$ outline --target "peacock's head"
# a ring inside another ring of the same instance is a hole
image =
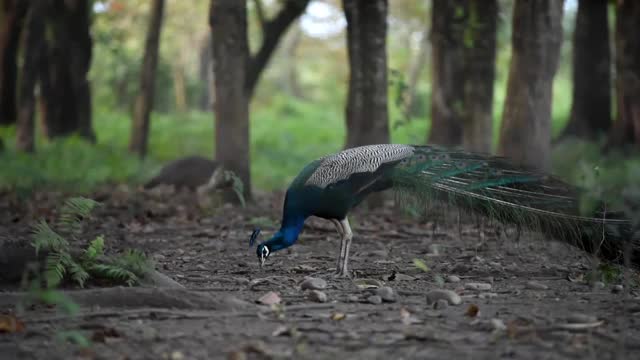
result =
[[[263,244],[258,245],[256,253],[260,263],[261,268],[262,267],[271,252],[268,245],[263,243]]]

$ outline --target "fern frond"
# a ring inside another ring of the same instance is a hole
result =
[[[122,281],[126,283],[127,285],[132,286],[137,283],[139,279],[137,275],[131,271],[122,267],[110,264],[96,264],[92,266],[91,271],[97,275],[104,278],[113,280]]]
[[[90,263],[95,261],[96,259],[104,254],[104,237],[101,235],[92,240],[87,248],[84,253],[84,257],[83,261]]]
[[[64,277],[66,271],[64,261],[64,254],[58,251],[54,251],[49,253],[46,259],[46,264],[45,277],[47,284],[47,288],[52,288],[56,287],[60,284]]]
[[[141,277],[150,271],[153,267],[148,260],[143,252],[138,250],[127,249],[123,254],[115,258],[112,265],[126,269]]]
[[[83,289],[85,283],[90,277],[89,273],[79,264],[71,259],[69,262],[65,263],[65,267],[67,268],[70,275],[71,279],[75,282]]]
[[[44,220],[41,220],[32,226],[33,236],[33,240],[32,244],[37,254],[42,250],[47,251],[66,251],[69,245],[67,241],[50,227],[48,223]]]
[[[99,203],[91,199],[80,197],[75,197],[67,199],[61,210],[58,223],[59,228],[62,232],[77,236],[80,233],[82,225],[82,220],[90,215],[92,211]]]

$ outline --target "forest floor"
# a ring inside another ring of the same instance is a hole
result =
[[[314,359],[410,359],[494,359],[498,358],[543,359],[569,358],[610,359],[636,358],[640,350],[640,293],[637,274],[626,270],[624,279],[601,284],[587,281],[594,268],[592,260],[574,249],[548,241],[539,241],[540,235],[524,234],[516,242],[516,231],[462,217],[460,225],[456,214],[417,220],[388,207],[371,211],[362,208],[351,216],[354,235],[350,261],[354,279],[333,278],[339,242],[332,224],[315,218],[308,222],[298,243],[288,250],[272,254],[264,268],[259,268],[254,248],[248,249],[248,238],[255,225],[263,226],[263,240],[279,225],[282,194],[262,196],[247,208],[209,207],[190,193],[144,193],[119,187],[94,194],[104,204],[86,229],[92,234],[103,234],[110,252],[132,247],[142,249],[154,260],[157,269],[183,285],[185,289],[118,288],[107,289],[93,288],[66,292],[81,301],[80,313],[67,317],[56,308],[36,306],[20,312],[15,303],[16,287],[0,285],[0,316],[11,314],[25,325],[21,332],[9,333],[0,331],[0,359],[8,359],[248,359],[279,358]],[[37,218],[52,216],[52,210],[61,204],[61,194],[37,194],[27,201],[18,201],[6,194],[0,197],[0,241],[30,241],[28,225]],[[426,295],[437,288],[453,290],[463,299],[459,305],[431,304]],[[327,287],[320,289],[329,299],[323,303],[309,298],[310,292],[299,285],[308,277],[324,279]],[[93,341],[88,349],[58,339],[59,333],[75,329]],[[270,292],[275,292],[282,303],[269,306],[257,301]],[[100,307],[86,300],[117,296],[116,301],[99,301]],[[420,258],[429,269],[419,269],[413,259]]]

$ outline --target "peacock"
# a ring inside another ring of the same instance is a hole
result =
[[[370,194],[390,189],[402,194],[407,194],[422,204],[432,201],[444,202],[470,212],[546,234],[555,239],[574,245],[607,261],[622,262],[624,253],[630,254],[631,263],[636,266],[640,265],[640,243],[631,240],[631,223],[618,213],[604,211],[607,207],[601,206],[590,216],[583,216],[580,211],[580,190],[550,175],[517,165],[502,157],[430,146],[394,144],[379,144],[352,148],[320,158],[308,164],[290,184],[285,197],[281,227],[270,239],[259,244],[256,250],[261,268],[272,253],[289,247],[296,243],[307,218],[314,216],[326,219],[334,223],[341,240],[336,272],[341,277],[349,277],[348,262],[353,233],[346,215]],[[255,229],[249,240],[252,247],[261,230]]]

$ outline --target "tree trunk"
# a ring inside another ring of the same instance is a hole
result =
[[[464,98],[463,125],[463,146],[466,150],[487,153],[491,152],[493,127],[493,90],[495,78],[495,63],[498,8],[497,0],[469,0],[468,7],[469,11],[465,33],[465,61]]]
[[[205,86],[203,87],[199,104],[202,111],[212,111],[214,103],[213,72],[213,59],[211,33],[208,33],[200,47],[199,66],[199,78],[205,81]]]
[[[174,93],[176,109],[179,112],[186,112],[187,108],[187,94],[185,74],[185,70],[183,65],[181,62],[173,65],[173,73]]]
[[[20,71],[20,81],[18,91],[18,117],[17,122],[16,145],[18,151],[31,152],[35,151],[34,130],[35,96],[34,92],[38,77],[38,69],[46,66],[46,51],[45,28],[44,17],[46,13],[46,9],[44,2],[38,1],[33,4],[29,9],[25,18],[25,22],[22,37],[22,46],[24,50],[24,59]]]
[[[286,53],[286,63],[283,83],[287,93],[292,96],[299,99],[304,97],[299,83],[297,63],[298,63],[297,52],[303,34],[300,25],[298,24],[292,28],[292,29],[289,37],[285,39],[283,46],[285,55]]]
[[[595,140],[599,135],[608,131],[611,125],[611,99],[610,86],[611,82],[610,59],[610,49],[607,0],[579,0],[573,42],[573,80],[572,105],[569,123],[563,132],[562,137],[573,136],[591,140]]]
[[[468,4],[468,0],[433,0],[431,37],[432,47],[432,81],[431,104],[431,128],[428,142],[446,146],[456,146],[461,144],[463,131],[464,89],[464,31]]]
[[[563,1],[551,0],[516,0],[513,15],[512,55],[498,153],[511,158],[518,163],[547,171],[550,166],[552,82],[557,66],[562,38],[561,22],[563,13]]]
[[[155,76],[158,59],[158,52],[162,25],[164,6],[164,0],[153,0],[151,7],[151,15],[145,45],[145,50],[140,80],[140,92],[136,99],[134,111],[134,118],[132,124],[132,130],[129,150],[137,154],[142,157],[146,156],[149,128],[150,113],[153,107]]]
[[[416,111],[415,106],[415,102],[417,95],[418,84],[423,70],[427,62],[430,51],[430,47],[428,30],[425,30],[422,35],[417,55],[414,58],[408,74],[408,83],[403,105],[403,113],[407,118],[415,114]]]
[[[250,146],[249,141],[249,124],[248,105],[249,93],[246,89],[249,52],[248,51],[246,1],[233,0],[212,0],[210,10],[210,24],[212,31],[212,41],[216,99],[214,108],[216,123],[215,156],[225,169],[233,171],[243,182],[245,199],[250,198],[251,190],[249,163]],[[231,196],[226,199],[236,201]]]
[[[343,4],[347,23],[347,42],[350,72],[348,96],[346,110],[347,137],[346,142],[346,147],[353,147],[363,145],[389,142],[389,133],[387,101],[387,68],[386,37],[387,25],[386,20],[388,8],[387,0],[344,0]]]
[[[6,125],[16,123],[16,103],[17,59],[20,35],[22,30],[22,25],[27,8],[25,3],[18,0],[0,0],[0,17],[1,21],[0,30],[0,125]]]
[[[618,0],[616,7],[616,82],[617,116],[609,138],[609,147],[619,147],[631,143],[640,148],[640,30],[640,1]]]

